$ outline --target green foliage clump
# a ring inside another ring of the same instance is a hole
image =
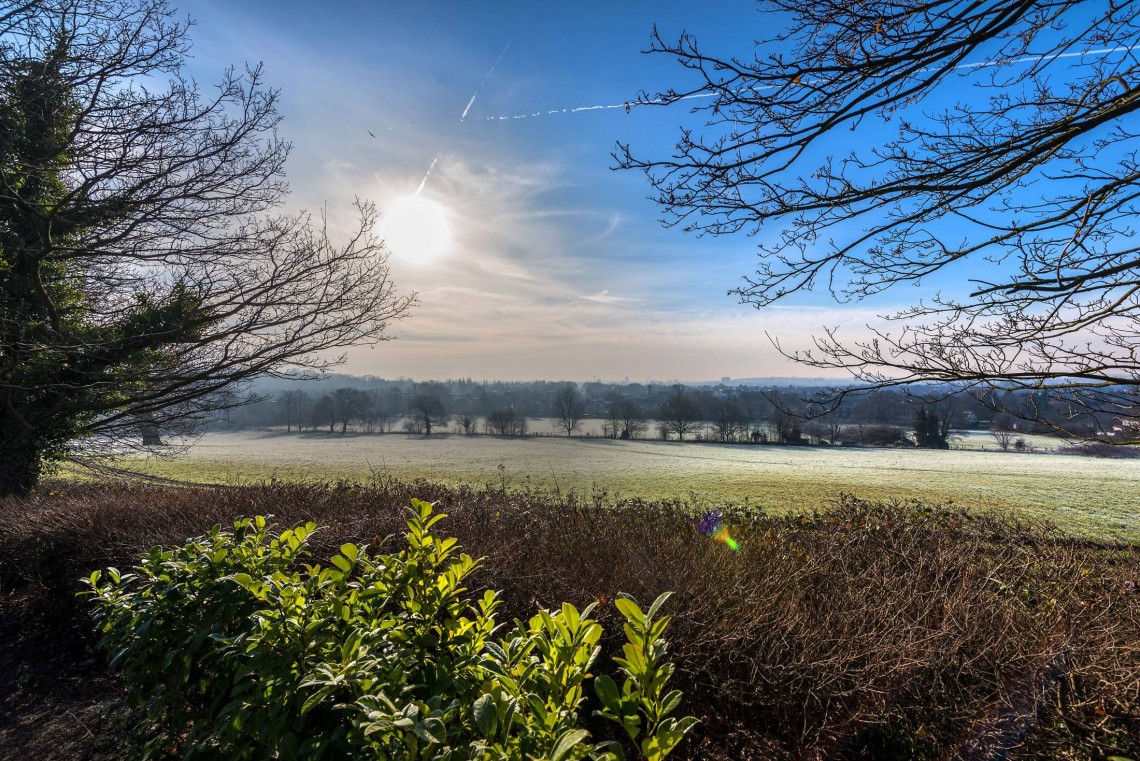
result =
[[[494,590],[471,602],[464,584],[479,562],[458,551],[456,539],[435,537],[430,531],[441,518],[429,503],[413,499],[405,549],[391,555],[370,555],[366,548],[345,543],[327,567],[303,564],[307,539],[317,528],[311,523],[274,535],[265,517],[238,520],[230,534],[219,527],[174,549],[153,548],[132,573],[94,572],[87,581],[110,660],[131,685],[133,700],[146,707],[144,757],[255,759],[271,758],[480,759],[625,759],[622,744],[615,740],[591,743],[580,717],[603,629],[590,617],[593,605],[580,612],[567,602],[556,612],[543,611],[499,637],[494,613],[501,603]],[[645,612],[628,596],[615,603],[626,619],[624,657],[615,659],[625,679],[622,688],[604,674],[592,681],[604,708],[597,714],[623,727],[634,747],[650,760],[667,757],[696,721],[668,717],[680,704],[680,691],[665,692],[674,667],[664,660],[667,617],[657,618],[664,594]]]

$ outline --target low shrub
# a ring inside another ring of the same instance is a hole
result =
[[[867,425],[862,427],[850,428],[844,432],[849,436],[855,435],[854,440],[861,445],[894,447],[901,446],[913,446],[906,430],[897,426],[885,425]]]
[[[1100,441],[1081,441],[1068,443],[1056,449],[1059,453],[1112,459],[1130,459],[1140,457],[1140,450],[1133,444],[1116,444]]]
[[[265,517],[236,520],[232,533],[219,527],[174,549],[153,548],[132,572],[96,571],[86,581],[112,665],[123,673],[136,704],[145,707],[143,758],[163,758],[176,751],[186,757],[311,759],[333,757],[392,759],[625,759],[622,743],[612,739],[592,744],[579,716],[601,647],[602,626],[590,617],[594,603],[580,612],[568,602],[555,612],[543,611],[499,637],[495,614],[501,603],[493,589],[470,601],[465,584],[479,562],[458,552],[457,539],[435,537],[430,530],[442,518],[429,503],[413,499],[402,551],[373,557],[365,547],[344,543],[327,566],[302,564],[316,526],[310,522],[275,535]],[[623,657],[615,658],[623,685],[604,674],[592,680],[605,718],[648,760],[666,758],[697,721],[672,717],[683,696],[665,688],[674,668],[665,659],[668,618],[656,616],[668,595],[661,595],[645,612],[627,595],[614,601],[625,621]]]

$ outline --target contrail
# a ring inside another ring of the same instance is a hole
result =
[[[644,101],[628,101],[618,104],[607,104],[561,108],[535,112],[527,114],[488,116],[481,118],[488,121],[497,121],[524,119],[568,113],[575,113],[589,111],[615,109],[624,109],[628,111],[635,107],[643,105],[659,104],[689,99],[714,97],[717,93],[703,92],[669,99],[661,98]],[[753,89],[757,90],[768,89],[775,89],[777,85],[769,85]]]
[[[413,195],[418,196],[424,188],[432,170],[438,161],[439,154],[436,154],[433,158],[421,182]]]
[[[460,118],[460,123],[465,119],[467,114],[471,107],[474,103],[477,96],[477,91],[471,98],[464,109],[462,114]]]
[[[464,109],[459,120],[461,124],[464,121],[476,98],[479,92],[485,84],[509,48],[510,43],[508,42],[494,62],[476,89],[474,93]]]
[[[628,112],[634,107],[668,103],[682,100],[714,97],[720,93],[713,92],[701,92],[673,98],[657,98],[645,101],[632,100],[621,103],[559,108],[522,114],[489,116],[481,117],[487,121],[500,121],[525,119],[562,114],[568,114],[599,110],[624,109]],[[1108,55],[1114,53],[1140,51],[1140,44],[1136,45],[1097,49],[1087,51],[1025,56],[1014,59],[1005,59],[955,65],[954,70],[978,69],[1009,65],[1015,65],[1067,58],[1076,58]],[[782,85],[770,84],[749,88],[752,92],[776,89]],[[937,71],[936,67],[930,67],[919,73]]]
[[[463,110],[459,118],[458,123],[463,123],[475,101],[480,91],[490,77],[510,46],[510,42],[508,42],[493,63],[479,84]],[[436,164],[440,155],[438,152],[433,158],[426,172],[417,189],[413,195],[417,196],[421,193],[427,182],[432,170]]]

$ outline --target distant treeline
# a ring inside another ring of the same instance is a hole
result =
[[[798,444],[912,445],[944,449],[956,430],[989,430],[1003,449],[1016,445],[1020,434],[1051,433],[1062,427],[1079,435],[1109,438],[1130,433],[1114,419],[1074,421],[1063,409],[1053,409],[1047,396],[1029,393],[1009,394],[997,402],[950,388],[858,390],[827,406],[817,402],[824,388],[714,385],[691,387],[676,384],[533,382],[476,382],[469,379],[421,382],[340,376],[333,381],[284,384],[253,389],[259,401],[235,407],[213,422],[212,428],[375,433],[397,432],[427,434],[448,430],[464,434],[527,435],[533,418],[552,418],[554,430],[569,436],[581,431],[586,418],[600,419],[602,435],[614,438],[710,439],[727,442]]]

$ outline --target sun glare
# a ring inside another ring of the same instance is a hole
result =
[[[379,231],[392,255],[407,263],[423,266],[433,264],[446,255],[452,246],[452,237],[448,210],[440,203],[420,196],[404,195],[396,198],[389,204],[381,219]]]

